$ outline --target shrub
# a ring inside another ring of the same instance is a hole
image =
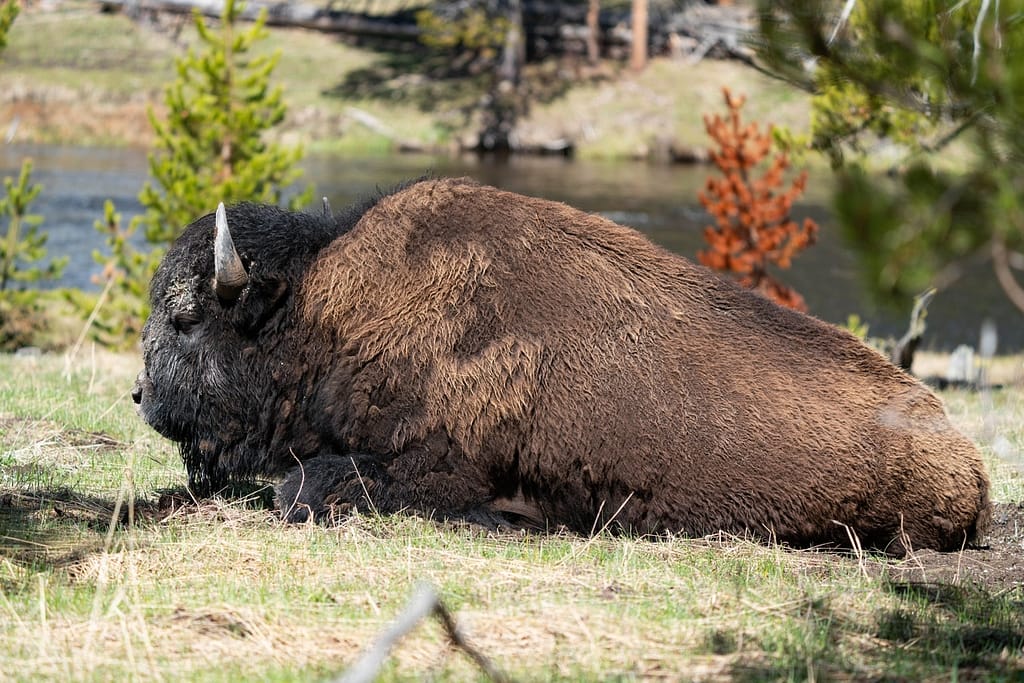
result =
[[[38,227],[42,222],[42,217],[29,212],[31,204],[41,190],[41,186],[31,183],[32,162],[26,159],[23,163],[17,183],[10,177],[4,179],[5,195],[0,197],[0,217],[6,218],[7,228],[0,246],[0,292],[6,289],[14,282],[28,283],[46,279],[59,278],[67,262],[67,258],[51,260],[45,267],[29,265],[45,259],[47,235],[39,231]]]
[[[755,123],[743,125],[739,112],[746,98],[733,96],[727,88],[722,88],[728,112],[725,118],[717,114],[704,117],[707,132],[717,145],[710,154],[722,177],[711,176],[698,196],[705,209],[714,217],[716,224],[705,228],[704,237],[710,248],[698,253],[699,262],[712,268],[737,274],[741,284],[757,291],[783,305],[800,310],[807,310],[803,298],[794,290],[775,279],[768,271],[769,263],[787,269],[796,254],[814,243],[819,228],[809,217],[800,225],[789,217],[793,201],[803,192],[808,176],[803,171],[784,192],[776,193],[783,183],[783,174],[790,165],[786,153],[777,154],[759,178],[754,177],[755,170],[771,152],[773,141],[771,125],[763,133]]]

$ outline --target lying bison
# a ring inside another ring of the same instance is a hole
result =
[[[132,393],[145,419],[160,433],[179,443],[193,490],[205,494],[234,478],[278,476],[277,502],[288,520],[321,519],[340,509],[409,510],[449,517],[569,528],[585,533],[607,525],[637,533],[702,535],[721,530],[798,544],[846,544],[852,531],[863,544],[898,552],[907,546],[957,550],[977,534],[988,515],[988,480],[976,448],[950,425],[937,397],[844,331],[778,306],[654,245],[633,230],[558,203],[521,196],[463,180],[423,180],[335,216],[290,213],[273,207],[242,204],[196,220],[169,251],[152,282],[152,313],[143,333],[145,366]]]

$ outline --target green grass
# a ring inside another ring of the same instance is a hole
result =
[[[145,110],[160,103],[164,86],[174,78],[173,60],[198,40],[188,21],[176,35],[134,23],[122,15],[98,13],[95,4],[70,0],[51,12],[31,7],[21,13],[10,32],[8,48],[0,59],[0,92],[18,93],[18,97],[0,99],[0,125],[18,119],[16,141],[79,144],[116,144],[149,145],[153,141]],[[282,53],[273,81],[283,87],[290,116],[275,134],[288,143],[301,143],[310,151],[380,153],[393,151],[398,140],[444,150],[478,125],[462,111],[481,97],[480,79],[440,77],[450,57],[389,53],[354,47],[326,33],[271,27],[269,39],[256,48]],[[597,72],[577,64],[552,62],[530,68],[527,79],[535,97],[518,130],[524,141],[538,143],[565,137],[574,139],[581,158],[621,159],[642,156],[673,141],[688,146],[707,147],[702,114],[724,111],[720,89],[723,84],[749,96],[748,120],[807,129],[809,104],[804,94],[735,62],[705,60],[695,66],[659,57],[642,74],[632,74],[619,63],[607,62]],[[393,141],[379,135],[350,115],[355,106],[395,132]]]
[[[141,31],[127,16],[100,14],[92,5],[72,2],[57,11],[43,13],[25,12],[16,20],[9,35],[8,46],[2,57],[4,79],[19,76],[29,82],[44,83],[76,89],[86,85],[119,99],[150,95],[159,92],[160,84],[174,77],[172,59],[173,43],[163,35]]]
[[[10,680],[96,680],[293,681],[326,679],[340,672],[392,621],[419,580],[434,584],[474,646],[515,680],[564,681],[672,679],[799,680],[853,679],[862,680],[1018,680],[1024,668],[1024,593],[1020,587],[1001,591],[980,589],[967,578],[959,584],[905,582],[898,573],[905,562],[770,547],[732,538],[659,541],[599,536],[488,534],[477,529],[407,517],[355,516],[336,528],[282,525],[269,511],[251,502],[209,502],[158,518],[154,513],[159,493],[184,484],[176,450],[137,419],[127,393],[141,360],[133,354],[114,355],[84,349],[70,363],[62,356],[0,357],[0,671]],[[384,681],[485,680],[467,657],[449,645],[438,623],[421,623],[394,651],[381,677]],[[1019,451],[1024,445],[1024,394],[1019,386],[991,397],[958,391],[945,394],[953,420],[992,454],[983,432],[992,426]],[[996,498],[1024,502],[1021,478],[1008,467],[993,467]]]

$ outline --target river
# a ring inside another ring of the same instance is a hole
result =
[[[384,157],[356,158],[333,156],[310,156],[303,162],[305,181],[314,185],[316,197],[326,196],[335,210],[365,195],[427,173],[439,175],[468,175],[486,183],[517,192],[561,201],[638,229],[666,248],[692,258],[703,245],[702,230],[709,220],[697,201],[697,192],[710,171],[707,167],[686,167],[641,163],[583,162],[560,158],[520,157],[501,163],[477,159],[399,155]],[[31,209],[45,218],[41,227],[49,234],[48,255],[70,257],[61,285],[95,290],[92,278],[100,269],[91,256],[94,250],[105,250],[102,236],[92,226],[102,216],[104,200],[112,198],[125,223],[142,209],[136,197],[148,173],[145,153],[138,150],[25,145],[0,146],[0,177],[15,176],[25,156],[34,160],[33,180],[44,187]],[[792,267],[779,276],[804,296],[813,315],[832,322],[843,323],[851,312],[869,322],[872,336],[899,336],[905,329],[911,301],[900,311],[877,308],[869,299],[858,273],[856,259],[837,234],[827,208],[827,192],[817,187],[817,195],[794,207],[793,215],[798,221],[809,215],[822,226],[818,243],[795,259]],[[939,294],[930,306],[924,349],[949,350],[961,343],[977,345],[979,327],[987,317],[997,322],[1001,352],[1024,350],[1024,318],[1005,298],[989,271],[983,266],[967,274],[954,287]]]

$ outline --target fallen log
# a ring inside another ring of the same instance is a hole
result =
[[[284,0],[249,0],[238,14],[244,20],[254,21],[265,9],[268,25],[309,29],[364,39],[419,43],[421,30],[416,21],[416,13],[431,4],[420,0],[395,0],[375,2],[317,4]],[[732,6],[709,6],[697,3],[672,4],[672,11],[652,5],[649,18],[648,45],[650,55],[670,54],[680,36],[696,41],[697,48],[688,56],[693,62],[708,57],[750,59],[743,46],[753,27],[753,17],[749,9]],[[572,4],[525,0],[521,5],[528,60],[554,54],[586,54],[591,31],[587,23],[587,3]],[[195,10],[208,17],[219,17],[223,7],[222,0],[102,0],[105,11],[122,11],[133,16],[160,14],[188,15]],[[628,53],[632,40],[628,10],[613,8],[599,12],[597,43],[601,55],[620,58]]]
[[[238,13],[241,20],[254,21],[263,10],[267,12],[267,26],[284,26],[371,37],[399,38],[406,40],[418,40],[421,33],[410,10],[404,10],[386,15],[375,15],[356,12],[334,10],[327,6],[293,2],[268,2],[264,0],[249,0]],[[190,14],[195,10],[207,17],[219,17],[223,9],[223,0],[104,0],[104,7],[117,8],[129,14],[139,14],[147,12],[182,14]]]

